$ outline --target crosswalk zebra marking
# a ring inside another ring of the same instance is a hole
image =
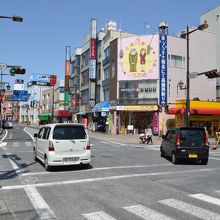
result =
[[[117,220],[114,218],[102,211],[97,211],[99,212],[94,212],[90,213],[82,214],[86,219],[91,220]]]
[[[37,213],[40,219],[43,220],[49,219],[53,220],[57,220],[57,218],[46,202],[40,194],[35,187],[25,187],[24,189],[31,202]]]
[[[220,206],[220,199],[218,198],[217,198],[210,196],[200,193],[198,194],[194,194],[189,196],[195,198],[196,198],[196,199],[204,201],[215,205]]]
[[[174,220],[174,219],[168,216],[151,209],[142,205],[133,205],[131,206],[123,207],[123,208],[132,213],[140,217],[145,220]]]
[[[215,219],[216,220],[220,220],[220,214],[215,213],[204,209],[197,206],[192,205],[182,201],[175,199],[166,199],[164,200],[160,200],[159,203],[163,204],[178,210],[186,213],[197,217],[206,220],[211,220]]]
[[[7,142],[6,145],[9,149],[11,147],[14,148],[25,147],[29,148],[33,146],[33,143],[30,141],[26,142],[13,142],[11,143]]]

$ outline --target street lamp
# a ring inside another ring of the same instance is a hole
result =
[[[181,37],[186,37],[187,43],[187,63],[186,80],[186,88],[187,92],[186,101],[186,112],[185,110],[186,118],[186,126],[190,126],[190,97],[189,99],[190,86],[189,69],[189,35],[194,32],[198,30],[203,30],[207,28],[208,28],[208,24],[206,23],[199,25],[198,27],[192,30],[189,30],[189,28],[187,24],[186,33],[181,34]]]
[[[23,17],[19,16],[0,16],[0,18],[12,19],[13,21],[18,22],[23,22]]]

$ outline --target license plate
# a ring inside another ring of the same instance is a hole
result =
[[[79,157],[73,157],[71,158],[65,158],[62,160],[66,163],[73,163],[79,160]]]
[[[197,154],[189,154],[189,158],[197,158]]]

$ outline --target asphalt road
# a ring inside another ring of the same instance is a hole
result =
[[[220,150],[211,151],[208,166],[191,163],[182,163],[174,166],[168,159],[160,158],[159,145],[127,144],[115,143],[91,138],[92,160],[90,169],[83,169],[79,167],[59,167],[50,172],[45,172],[43,165],[33,160],[32,153],[33,141],[31,137],[36,130],[32,128],[25,128],[21,125],[8,130],[7,136],[0,145],[0,219],[32,220],[36,219],[85,220],[105,220],[176,219],[220,219]]]

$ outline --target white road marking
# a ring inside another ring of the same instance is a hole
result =
[[[6,134],[4,136],[0,141],[0,143],[2,143],[8,134],[8,130],[6,130]]]
[[[25,147],[32,147],[33,146],[33,142],[25,142]]]
[[[8,157],[9,161],[11,164],[17,175],[19,176],[23,173],[23,169],[19,166],[18,165],[14,160],[13,155],[10,153],[6,153],[6,154]]]
[[[99,142],[106,144],[110,144],[108,142],[101,141]]]
[[[164,200],[160,200],[159,202],[163,204],[178,210],[191,215],[195,216],[204,220],[211,220],[216,219],[214,220],[220,219],[220,215],[218,214],[193,205],[176,199],[168,199]]]
[[[0,145],[0,147],[5,147],[7,144],[7,142],[1,142]]]
[[[198,169],[192,170],[176,171],[162,172],[146,173],[132,174],[126,175],[110,176],[106,177],[102,177],[83,179],[74,180],[64,181],[53,182],[43,183],[32,184],[22,185],[17,185],[5,186],[1,186],[0,191],[2,190],[21,189],[25,187],[33,186],[36,187],[55,186],[61,185],[78,184],[85,183],[102,181],[115,180],[128,178],[141,177],[153,176],[166,175],[179,174],[190,173],[207,172],[216,170],[214,171],[216,171],[220,169],[220,168],[213,168],[211,169]]]
[[[211,154],[215,154],[219,155],[220,153],[220,152],[216,151],[218,152],[214,151],[216,152],[210,152],[212,151],[208,152]]]
[[[212,204],[220,206],[220,199],[214,197],[199,193],[200,194],[194,194],[189,196],[195,198],[196,198],[196,199],[204,201]]]
[[[118,169],[122,169],[139,168],[146,168],[159,167],[163,166],[161,167],[168,166],[174,166],[174,165],[170,163],[167,163],[163,164],[158,164],[146,165],[142,165],[126,166],[109,167],[104,167],[96,168],[85,170],[81,170],[75,171],[74,169],[74,173],[79,172],[85,172],[98,171],[107,170]],[[23,173],[22,176],[37,175],[47,174],[51,175],[49,174],[53,174],[55,173],[49,172],[35,172],[31,173]],[[60,174],[69,173],[69,171],[65,171],[63,172],[59,172]],[[58,173],[54,174],[57,175]]]
[[[48,205],[39,193],[35,187],[24,187],[24,189],[29,198],[37,213],[40,219],[44,220],[49,219],[53,220],[57,219],[55,215]]]
[[[16,147],[15,148],[20,146],[20,143],[18,142],[13,142],[12,145],[12,147]],[[22,142],[21,141],[21,143],[22,143]]]
[[[114,218],[102,211],[98,211],[100,212],[94,212],[90,213],[82,214],[86,219],[91,220],[117,220]]]
[[[174,219],[168,216],[151,209],[142,205],[133,205],[131,206],[123,207],[123,208],[132,213],[136,215],[145,220],[174,220]]]
[[[33,134],[31,134],[27,131],[26,130],[26,126],[23,130],[31,137],[34,142],[35,140],[35,138],[31,135]]]
[[[110,143],[118,145],[125,146],[126,144],[115,142],[110,141]]]
[[[210,157],[209,158],[209,159],[218,160],[220,160],[220,158]]]

